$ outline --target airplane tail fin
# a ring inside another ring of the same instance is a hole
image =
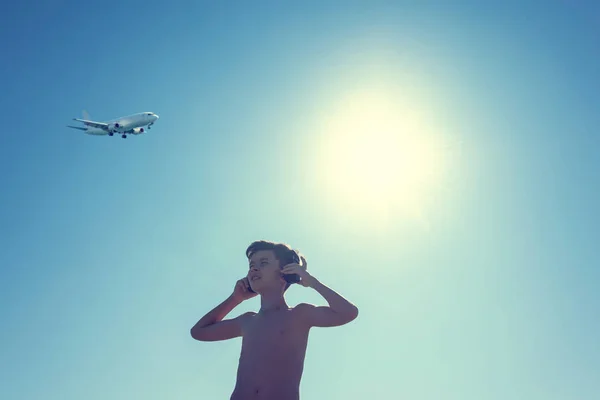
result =
[[[84,127],[67,125],[67,127],[83,131],[87,131],[89,129],[86,127]],[[82,110],[83,121],[84,120],[90,120],[90,116],[88,112],[86,110]],[[72,119],[76,121],[80,121],[84,122],[80,119],[74,118]]]

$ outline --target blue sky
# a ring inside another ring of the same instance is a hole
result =
[[[311,273],[359,306],[360,317],[347,326],[312,331],[301,389],[303,399],[370,398],[529,400],[588,399],[600,397],[600,332],[597,249],[600,234],[599,79],[600,8],[584,2],[510,2],[498,7],[471,2],[460,5],[394,1],[218,2],[108,2],[93,4],[65,1],[6,5],[0,18],[0,112],[3,125],[0,148],[0,234],[3,245],[0,254],[0,399],[226,399],[233,388],[241,341],[198,343],[189,338],[189,328],[229,294],[247,267],[243,251],[253,239],[286,241],[306,254]],[[398,175],[386,178],[398,191],[368,185],[375,175],[388,177],[383,169],[360,181],[357,167],[392,166],[405,156],[383,153],[387,139],[375,129],[365,134],[370,150],[353,157],[343,157],[355,137],[342,130],[328,131],[326,120],[348,127],[362,120],[344,107],[402,103],[391,112],[407,125],[411,115],[423,116],[411,137],[442,143],[429,167],[420,152],[408,170],[418,172],[435,165],[438,172],[424,187],[404,185]],[[126,138],[87,136],[64,127],[87,110],[96,121],[148,110],[158,113],[161,119],[147,135]],[[302,302],[325,303],[311,290],[292,286],[287,297],[291,305]],[[257,298],[241,305],[232,315],[258,308]],[[377,204],[346,193],[374,193]]]

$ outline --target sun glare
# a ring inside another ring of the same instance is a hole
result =
[[[441,137],[427,123],[414,105],[409,105],[380,93],[363,93],[345,98],[323,123],[320,168],[320,178],[332,200],[354,216],[362,215],[374,220],[388,220],[392,217],[401,216],[423,222],[428,197],[440,182],[440,172],[445,161]]]

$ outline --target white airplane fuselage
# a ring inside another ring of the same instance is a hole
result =
[[[122,134],[124,138],[128,134],[138,135],[143,133],[152,126],[159,117],[155,113],[149,112],[144,112],[122,117],[108,121],[98,122],[76,119],[74,119],[85,124],[85,127],[79,128],[71,126],[73,128],[79,129],[90,135],[100,136],[109,135],[111,136],[116,133]]]
[[[138,128],[144,128],[154,123],[158,118],[158,117],[147,112],[144,112],[122,117],[105,122],[109,124],[111,130],[115,133],[123,133],[132,130],[131,134],[137,134],[144,133],[144,129],[135,129]],[[87,133],[91,135],[108,135],[108,132],[100,128],[88,127]]]

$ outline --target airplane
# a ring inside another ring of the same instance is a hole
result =
[[[129,134],[137,135],[145,133],[145,127],[149,130],[151,127],[159,117],[158,115],[152,112],[144,112],[127,116],[104,122],[98,122],[87,119],[83,119],[73,118],[73,120],[84,123],[85,127],[67,125],[67,127],[84,131],[86,134],[93,135],[104,135],[113,136],[114,133],[120,133],[123,139]]]

